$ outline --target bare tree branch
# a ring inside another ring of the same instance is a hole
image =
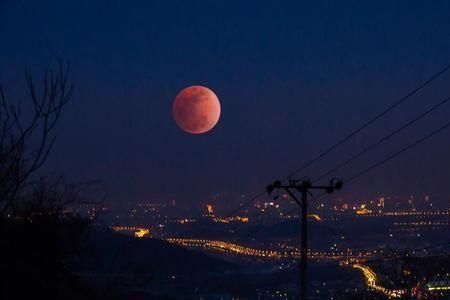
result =
[[[45,162],[55,143],[54,128],[58,121],[64,106],[68,103],[73,94],[73,85],[69,83],[70,64],[64,65],[60,59],[56,69],[46,68],[43,78],[40,97],[31,73],[26,70],[25,75],[28,93],[31,104],[31,116],[27,118],[23,112],[21,101],[17,101],[13,104],[9,104],[3,88],[0,84],[0,214],[5,214],[17,199],[27,181]]]

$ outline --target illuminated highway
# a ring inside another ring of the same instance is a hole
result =
[[[151,231],[147,228],[132,226],[113,226],[112,229],[117,232],[134,232],[134,236],[138,238],[141,238],[149,236],[150,232]]]
[[[390,298],[400,298],[407,291],[401,290],[391,290],[381,286],[377,284],[377,276],[373,270],[368,266],[357,263],[352,265],[353,268],[360,270],[363,274],[365,278],[365,281],[368,287],[373,290],[382,294]]]
[[[300,258],[300,251],[297,247],[289,246],[281,244],[280,247],[283,250],[264,250],[241,245],[234,243],[216,240],[200,239],[174,238],[167,238],[166,241],[171,243],[190,248],[198,248],[206,250],[212,250],[224,252],[231,254],[233,254],[253,257],[281,259],[282,258]],[[321,259],[342,260],[357,261],[366,258],[372,257],[373,253],[369,251],[354,253],[349,249],[345,251],[317,251],[309,250],[308,255],[311,259]]]
[[[446,210],[440,210],[442,211],[436,210],[438,211],[403,211],[393,212],[373,213],[357,214],[357,217],[395,217],[410,216],[414,217],[429,216],[450,216],[450,210],[444,211]]]
[[[289,262],[286,266],[293,266],[300,257],[300,248],[290,239],[283,240],[269,241],[258,243],[254,241],[232,241],[196,238],[167,238],[170,234],[164,229],[162,223],[155,223],[149,227],[125,226],[115,226],[110,228],[131,235],[137,238],[152,237],[186,248],[200,250],[204,252],[220,254],[232,260],[244,258],[245,260],[271,264],[275,262],[283,267],[285,262]],[[377,274],[367,262],[389,253],[392,251],[378,245],[373,248],[369,245],[352,243],[357,249],[351,249],[347,241],[347,234],[342,234],[329,243],[328,247],[321,248],[321,250],[309,249],[308,254],[310,261],[334,261],[343,267],[352,268],[363,275],[366,289],[391,299],[404,297],[412,291],[396,289],[394,281],[386,287],[382,275]],[[364,222],[361,218],[371,218],[388,217],[388,226],[384,227],[385,231],[377,234],[398,238],[404,238],[412,235],[415,239],[428,231],[445,232],[450,224],[449,218],[450,211],[399,211],[397,212],[384,212],[356,215],[360,222]],[[211,214],[207,216],[214,223],[249,223],[249,217],[221,217]],[[441,292],[450,290],[448,283],[444,284],[429,283],[422,289],[427,292]],[[333,217],[310,215],[311,221],[327,224],[337,222],[341,216]],[[188,218],[170,219],[170,223],[176,223],[185,226],[197,222],[197,219]],[[426,251],[417,255],[421,257],[430,254]]]
[[[169,238],[165,241],[181,246],[191,248],[199,248],[205,250],[214,250],[232,254],[260,258],[276,259],[287,258],[300,258],[300,252],[298,248],[291,246],[282,246],[286,250],[265,250],[248,247],[233,243],[223,241],[203,239]],[[378,278],[375,272],[368,266],[361,263],[366,259],[373,256],[375,254],[369,251],[365,252],[353,253],[349,248],[346,252],[326,251],[317,251],[309,250],[308,255],[312,260],[323,259],[339,260],[341,266],[350,266],[361,271],[365,278],[365,282],[369,289],[382,294],[390,298],[400,298],[407,292],[403,290],[392,290],[384,287],[378,284]]]

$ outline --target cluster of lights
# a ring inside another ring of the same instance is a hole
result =
[[[203,239],[173,238],[167,238],[166,241],[175,244],[186,247],[195,248],[199,248],[219,251],[234,254],[257,257],[271,258],[275,259],[288,258],[299,258],[301,255],[300,249],[292,246],[284,246],[281,248],[287,248],[287,251],[267,250],[253,248],[233,243],[223,241]],[[308,256],[312,259],[324,259],[339,260],[346,259],[349,261],[359,261],[372,256],[371,251],[354,253],[349,248],[345,251],[332,251],[328,252],[324,251],[318,251],[308,250]]]
[[[142,238],[149,235],[150,232],[149,229],[141,229],[139,230],[134,233],[135,235],[135,237],[140,238]]]
[[[448,220],[441,220],[437,221],[424,221],[416,222],[418,221],[412,222],[396,222],[395,221],[394,226],[446,226],[450,225],[450,221]]]
[[[228,242],[214,240],[198,239],[171,238],[170,238],[165,241],[183,246],[190,247],[196,247],[217,250],[229,253],[239,254],[247,256],[264,257],[281,258],[280,253],[276,251],[256,249]]]
[[[431,281],[427,283],[426,282],[425,289],[430,292],[438,291],[436,292],[446,291],[450,291],[450,275],[448,272],[447,274],[443,276],[446,277],[443,279],[439,279]],[[437,276],[440,277],[440,275]]]
[[[312,214],[308,215],[308,217],[313,219],[317,221],[322,221],[322,218],[317,214]]]
[[[212,218],[213,222],[220,223],[226,223],[237,222],[248,223],[250,218],[246,217],[234,216],[236,217],[229,217],[225,218],[219,217],[214,217]]]
[[[392,212],[376,213],[358,214],[358,215],[366,217],[375,217],[396,216],[437,216],[450,215],[450,211],[400,211],[398,212]]]
[[[110,228],[117,232],[126,231],[138,231],[144,228],[140,227],[134,226],[113,226]]]
[[[134,232],[134,236],[138,238],[141,238],[149,235],[150,234],[150,230],[147,228],[132,226],[113,226],[110,228],[117,232],[124,232],[122,231],[129,232]]]
[[[427,288],[429,292],[430,291],[438,291],[443,290],[447,291],[448,289],[450,292],[450,286],[437,286],[435,287],[429,287]]]
[[[383,294],[388,297],[391,298],[400,298],[407,292],[404,290],[394,290],[388,289],[377,284],[377,276],[375,272],[368,266],[356,263],[352,265],[353,268],[358,269],[363,272],[367,286],[373,290]]]
[[[257,289],[259,297],[257,298],[260,299],[266,299],[266,297],[270,297],[270,299],[289,299],[289,294],[286,292],[281,291],[277,290],[270,290],[260,291]]]
[[[318,222],[326,220],[326,219],[317,214],[308,214],[307,217],[314,221],[316,221]],[[281,219],[298,219],[301,217],[297,214],[292,214],[294,215],[288,214],[283,215],[281,212],[280,215]],[[333,218],[332,216],[331,218]]]
[[[176,222],[182,224],[195,223],[196,221],[196,219],[190,219],[187,218],[179,220]]]

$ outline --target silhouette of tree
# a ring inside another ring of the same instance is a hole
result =
[[[77,213],[77,209],[82,205],[94,203],[91,190],[92,183],[78,184],[67,184],[60,176],[56,181],[44,178],[32,183],[25,193],[21,193],[20,205],[11,210],[12,217],[2,218],[0,226],[0,266],[2,280],[0,280],[0,299],[25,299],[30,298],[61,299],[79,299],[80,297],[89,298],[92,294],[79,280],[74,271],[78,261],[85,252],[84,242],[91,225],[91,219]]]
[[[0,215],[6,215],[24,190],[28,180],[43,164],[47,158],[55,142],[54,129],[64,107],[69,101],[73,93],[73,86],[69,81],[70,66],[58,61],[58,65],[55,69],[47,68],[44,74],[41,89],[38,89],[31,73],[26,71],[26,79],[29,102],[26,110],[22,109],[22,100],[11,101],[7,97],[4,89],[0,84]]]
[[[29,72],[26,72],[26,77],[29,105],[23,108],[21,101],[8,101],[5,91],[0,85],[0,299],[97,299],[102,298],[80,282],[74,270],[79,257],[83,253],[84,241],[90,227],[92,215],[87,216],[80,213],[80,208],[86,205],[96,205],[95,182],[87,182],[79,184],[68,184],[62,175],[55,179],[36,176],[37,172],[45,162],[55,142],[54,129],[65,106],[69,101],[73,93],[73,86],[69,81],[69,66],[58,61],[56,69],[49,68],[45,71],[40,90]]]

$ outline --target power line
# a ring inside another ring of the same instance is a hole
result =
[[[336,171],[347,165],[358,158],[369,152],[391,138],[412,125],[418,121],[434,111],[443,105],[450,101],[450,97],[447,97],[426,111],[420,114],[393,131],[367,147],[361,151],[347,159],[321,175],[312,181],[313,184],[320,180],[326,177]],[[253,218],[263,213],[260,211],[254,215]],[[317,200],[317,197],[312,199],[313,200]],[[319,196],[320,197],[326,194],[325,192],[324,194]]]
[[[295,170],[287,176],[281,179],[282,182],[294,175],[310,166],[314,163],[318,161],[337,148],[365,129],[401,104],[435,80],[450,69],[450,65],[448,65],[442,69],[438,72],[433,75],[421,84],[412,90],[407,94],[389,106],[384,110],[371,119],[366,122],[362,125],[331,146],[314,158],[304,164]],[[246,201],[225,215],[225,217],[230,217],[241,210],[247,207],[257,199],[265,194],[267,192],[263,191],[250,198]]]
[[[302,170],[303,170],[325,156],[332,151],[344,143],[382,117],[405,101],[412,96],[450,69],[450,65],[448,65],[437,73],[432,76],[424,82],[415,88],[406,95],[391,105],[371,119],[336,143],[328,148],[316,157],[312,159],[300,167],[295,170],[290,174],[281,180],[283,181],[295,175]]]
[[[450,97],[447,97],[442,101],[432,107],[426,111],[422,113],[390,133],[364,149],[358,153],[352,156],[348,159],[344,161],[328,171],[324,173],[312,181],[313,183],[318,181],[326,177],[332,173],[338,170],[347,165],[351,162],[367,153],[372,150],[378,146],[412,125],[424,117],[437,109],[443,105],[450,101]]]
[[[428,134],[417,140],[409,144],[403,148],[387,157],[371,165],[362,171],[355,174],[346,180],[345,183],[346,187],[350,183],[374,169],[388,162],[394,158],[414,147],[418,145],[437,134],[446,129],[450,127],[450,121],[444,125],[436,129]],[[320,198],[327,194],[325,193],[313,198],[312,201],[315,201]],[[292,210],[288,214],[293,212],[296,210]]]
[[[430,138],[433,136],[450,127],[450,122],[449,122],[437,129],[426,135],[420,139],[412,143],[400,150],[380,161],[372,165],[366,169],[361,172],[356,174],[349,178],[346,182],[347,184],[353,181],[372,170],[373,169],[389,161],[399,155]]]
[[[409,144],[398,151],[375,163],[371,165],[365,169],[355,174],[344,181],[346,187],[350,183],[374,169],[384,164],[414,147],[418,145],[437,134],[450,127],[450,121],[444,125],[434,130],[426,135],[415,141]],[[321,198],[328,194],[325,192],[313,198],[312,197],[311,202],[316,201]],[[287,212],[287,215],[294,213],[298,209],[294,209]],[[264,229],[261,228],[251,233],[254,234]]]
[[[352,138],[378,120],[412,96],[418,92],[439,77],[450,69],[450,65],[448,65],[442,69],[438,72],[433,75],[421,84],[412,90],[407,94],[392,104],[384,110],[371,119],[366,122],[361,126],[356,129],[315,157],[304,164],[282,179],[281,181],[285,181],[285,180],[310,166]],[[265,191],[263,191],[252,197],[247,201],[239,206],[228,214],[227,215],[233,214],[248,206],[255,200],[265,194]]]

